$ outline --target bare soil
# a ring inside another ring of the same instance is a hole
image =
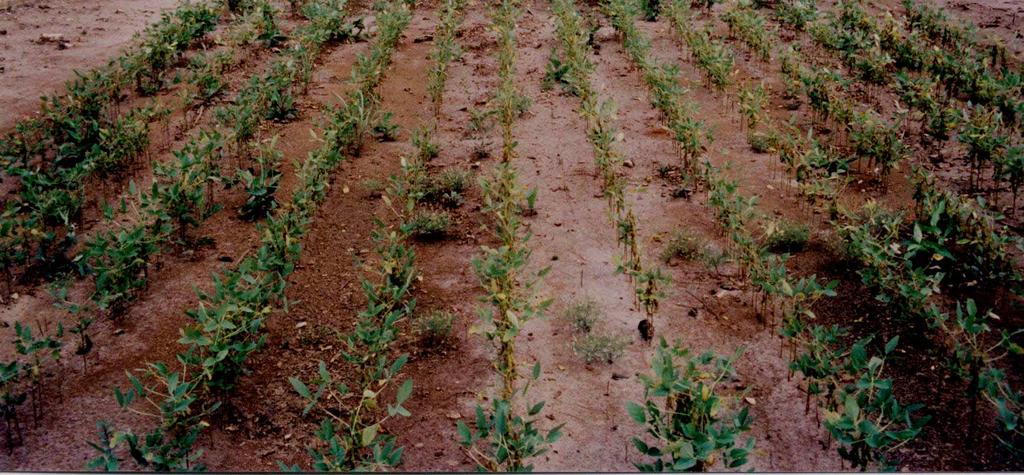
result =
[[[540,87],[555,39],[549,3],[526,0],[519,28],[518,83],[533,104],[516,125],[520,179],[538,190],[538,215],[529,218],[533,268],[551,267],[542,290],[555,301],[547,318],[530,322],[518,343],[523,369],[538,361],[545,371],[529,398],[546,401],[544,427],[565,423],[565,436],[535,464],[540,471],[631,471],[642,458],[628,441],[642,431],[626,414],[625,403],[644,398],[637,374],[648,372],[653,348],[639,339],[636,329],[643,313],[634,306],[632,285],[615,271],[616,242],[576,99],[557,88],[545,91]],[[337,366],[342,343],[337,335],[350,331],[365,301],[361,291],[374,217],[388,217],[387,208],[371,188],[399,170],[399,157],[411,153],[410,132],[432,118],[425,78],[437,18],[435,1],[418,4],[382,86],[384,105],[401,129],[396,142],[368,143],[361,154],[342,164],[303,244],[303,258],[288,284],[289,308],[268,319],[267,344],[200,439],[206,465],[216,471],[276,471],[278,461],[309,467],[305,449],[320,421],[301,415],[303,405],[286,378],[313,375],[320,360]],[[839,295],[815,309],[823,322],[850,326],[854,337],[875,334],[876,346],[896,334],[906,335],[886,374],[894,379],[901,402],[925,402],[933,419],[920,436],[894,454],[910,470],[1021,470],[988,432],[976,446],[967,446],[965,384],[945,369],[945,357],[922,330],[891,318],[836,254],[827,218],[800,204],[774,157],[750,151],[738,111],[724,94],[710,91],[665,20],[637,23],[652,39],[657,58],[678,64],[689,96],[716,137],[706,157],[718,167],[728,163],[744,194],[760,196],[760,209],[812,227],[810,244],[790,260],[790,273],[840,280]],[[85,370],[76,358],[65,358],[58,395],[47,400],[45,415],[11,454],[0,450],[0,470],[81,470],[93,454],[96,420],[142,428],[153,422],[117,409],[112,390],[126,383],[124,373],[151,361],[173,359],[186,310],[197,303],[192,287],[210,288],[210,273],[238,261],[258,245],[257,229],[234,213],[244,198],[237,189],[216,194],[226,208],[199,229],[215,244],[192,252],[167,253],[156,264],[145,293],[122,318],[95,324],[96,353]],[[731,263],[713,271],[700,263],[672,261],[666,268],[673,282],[659,315],[657,333],[697,351],[742,352],[727,390],[750,403],[757,451],[750,464],[758,471],[844,471],[813,404],[808,412],[800,378],[791,374],[779,338],[753,310],[753,290]],[[458,315],[452,340],[445,347],[425,347],[406,321],[397,350],[412,355],[404,374],[415,382],[409,418],[391,420],[387,428],[404,448],[402,471],[470,471],[475,467],[456,442],[455,421],[471,419],[474,405],[490,396],[494,383],[490,349],[479,335],[471,334],[481,291],[470,260],[491,240],[477,187],[453,215],[455,223],[444,240],[415,243],[416,266],[423,277],[414,290],[417,314],[444,309]],[[58,90],[73,70],[102,62],[173,3],[169,0],[22,2],[0,4],[0,76],[1,131],[37,108],[35,97]],[[627,55],[602,18],[594,78],[602,93],[616,101],[631,193],[645,253],[655,260],[674,230],[685,228],[723,249],[727,246],[699,190],[689,199],[671,197],[675,185],[658,177],[659,166],[678,162],[677,149]],[[481,143],[466,133],[471,111],[485,107],[497,82],[496,44],[485,6],[473,1],[458,34],[465,54],[452,65],[436,139],[442,154],[430,164],[431,170],[460,169],[484,175],[496,161],[474,155]],[[354,61],[367,42],[334,46],[322,59],[295,121],[266,124],[260,134],[277,137],[288,163],[302,159],[319,144],[314,137],[322,111],[344,91]],[[599,329],[630,340],[624,355],[613,363],[584,364],[572,351],[573,331],[560,315],[570,303],[584,297],[596,300],[606,312]],[[952,12],[974,21],[1020,54],[1024,7],[1011,0],[947,1]],[[53,326],[62,318],[42,282],[24,282],[17,290],[21,296],[0,309],[0,325],[28,322]],[[811,124],[809,108],[786,109],[777,62],[767,63],[739,54],[737,77],[763,79],[772,90],[772,119]],[[855,203],[874,197],[893,207],[908,206],[912,190],[903,168],[883,187],[865,181],[847,191],[843,201]],[[152,177],[149,165],[141,164],[124,178],[91,192],[87,234],[104,228],[95,203],[120,195],[129,179],[144,183]],[[151,150],[153,160],[163,160],[209,117],[189,124],[179,115],[169,120],[172,133]],[[233,89],[269,62],[271,54],[263,51],[231,74]],[[68,49],[32,41],[51,31],[66,34]],[[892,106],[886,94],[862,94],[863,102],[883,110]],[[953,187],[966,171],[949,167],[942,178]],[[280,197],[295,187],[295,176],[287,165]],[[1020,316],[1004,301],[1007,326],[1019,325]],[[1020,383],[1020,358],[1007,362],[1013,379]],[[497,154],[499,138],[494,134],[483,142]],[[714,16],[706,21],[724,36],[726,29]],[[12,344],[0,344],[0,359],[13,354]],[[928,164],[927,155],[915,148],[914,163]],[[580,6],[599,19],[595,5]]]

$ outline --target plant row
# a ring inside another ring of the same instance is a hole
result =
[[[731,240],[729,253],[758,292],[755,308],[773,328],[777,312],[782,314],[781,333],[791,345],[791,369],[805,375],[808,407],[814,397],[827,415],[823,423],[832,438],[839,442],[838,453],[855,467],[866,467],[870,464],[889,465],[886,454],[917,435],[928,418],[914,418],[910,415],[920,406],[902,407],[892,394],[892,381],[882,377],[885,357],[868,357],[867,348],[870,337],[850,344],[843,337],[847,330],[814,324],[813,304],[823,297],[835,295],[836,281],[823,286],[815,276],[797,278],[788,274],[786,266],[788,254],[776,254],[768,244],[785,231],[782,223],[762,215],[757,209],[757,198],[744,196],[738,192],[738,184],[706,161],[700,180],[708,189],[708,204],[715,213],[715,219]],[[763,119],[768,96],[763,86],[743,86],[737,92],[737,100],[747,125],[753,129]],[[665,7],[667,14],[679,36],[694,50],[716,43],[709,35],[695,43],[693,29],[689,27],[687,5],[677,1]],[[700,60],[701,53],[694,52],[698,64],[709,77],[707,63]],[[740,5],[726,14],[734,17],[748,6]],[[895,339],[886,344],[885,355],[891,353],[896,343]],[[728,47],[718,42],[721,56],[729,56]],[[760,237],[753,232],[759,221],[763,230]],[[721,82],[716,87],[723,88],[729,83]]]
[[[890,19],[883,25],[878,24],[858,2],[842,2],[840,11],[827,23],[817,25],[811,30],[813,39],[829,49],[840,52],[846,63],[863,79],[892,87],[906,104],[919,112],[922,129],[938,148],[953,135],[965,150],[964,158],[971,166],[971,187],[977,186],[983,168],[992,167],[992,182],[1006,184],[1013,192],[1015,209],[1017,192],[1024,179],[1024,145],[1020,140],[1019,118],[1024,107],[1024,80],[1019,74],[1008,71],[1000,78],[985,69],[985,59],[963,53],[965,57],[955,57],[941,49],[930,49],[923,47],[929,40],[902,31],[903,26]],[[873,45],[865,44],[865,39],[880,36]],[[925,8],[908,1],[907,9]],[[968,103],[957,106],[958,97],[964,97]],[[864,51],[875,51],[865,58]],[[909,21],[912,27],[915,20],[911,17]]]
[[[893,463],[886,454],[917,436],[929,417],[912,416],[922,405],[901,406],[894,395],[892,381],[883,377],[884,362],[898,343],[898,336],[888,341],[883,356],[869,356],[868,346],[873,337],[867,337],[850,344],[846,338],[848,331],[842,327],[816,324],[813,305],[822,298],[835,296],[836,281],[823,285],[813,276],[798,278],[787,273],[786,262],[789,255],[772,253],[765,244],[778,229],[770,219],[760,216],[756,208],[756,197],[745,197],[738,192],[738,183],[724,177],[721,171],[706,162],[702,181],[709,187],[708,204],[715,212],[716,221],[727,233],[732,243],[729,251],[760,295],[760,312],[773,322],[777,312],[782,314],[780,333],[790,345],[790,369],[803,374],[808,408],[813,397],[825,413],[823,424],[831,437],[839,443],[838,454],[855,468],[873,466],[890,467]],[[765,231],[760,238],[752,233],[756,221],[762,221]]]
[[[904,213],[892,212],[870,200],[858,211],[844,213],[844,224],[836,223],[837,231],[845,241],[847,254],[859,264],[858,272],[864,285],[899,316],[915,319],[937,333],[948,354],[952,371],[967,383],[966,394],[970,403],[968,437],[974,438],[978,429],[978,400],[984,398],[994,406],[999,424],[997,435],[1009,449],[1016,451],[1022,435],[1019,423],[1024,415],[1024,395],[1012,388],[998,362],[1007,356],[1021,352],[1017,339],[1021,331],[997,330],[992,327],[999,318],[992,310],[980,311],[972,298],[956,302],[955,315],[943,310],[939,298],[944,286],[949,290],[973,286],[986,276],[978,276],[978,271],[1004,259],[1002,246],[990,247],[990,234],[979,234],[978,230],[991,228],[994,224],[977,205],[954,194],[936,189],[932,177],[918,170],[915,195],[917,203],[910,220]],[[1010,282],[1019,282],[1019,274],[1011,268],[1002,270]]]
[[[6,264],[6,284],[10,287],[14,278],[14,265],[32,264],[47,277],[55,277],[66,271],[78,259],[69,259],[67,254],[79,239],[75,228],[84,204],[87,178],[95,174],[107,175],[121,172],[131,159],[141,154],[150,144],[150,120],[156,117],[167,117],[173,109],[154,99],[148,106],[138,107],[118,118],[116,110],[122,97],[116,90],[110,93],[115,102],[102,105],[102,98],[89,99],[99,101],[92,107],[98,118],[87,119],[78,111],[66,111],[70,118],[63,121],[69,123],[93,123],[89,127],[98,130],[100,143],[82,146],[90,149],[86,157],[67,167],[55,166],[40,169],[41,163],[15,163],[8,167],[11,174],[21,178],[21,199],[9,202],[0,219],[0,260]],[[236,50],[237,46],[258,38],[258,32],[277,29],[271,7],[264,1],[252,3],[249,13],[237,17],[228,27],[224,34],[233,37],[232,46],[216,53],[201,53],[192,57],[183,74],[179,73],[171,80],[161,78],[161,83],[186,83],[179,96],[186,115],[193,110],[202,110],[223,94],[226,88],[223,76],[242,59]],[[83,105],[82,97],[97,94],[86,87],[86,92],[69,95],[74,104]],[[59,156],[50,154],[45,147],[39,145],[38,153],[42,162]],[[98,70],[89,73],[112,76],[121,70]],[[61,148],[65,145],[50,143],[46,147]],[[197,35],[204,31],[193,25]],[[151,51],[158,45],[146,43]],[[78,138],[82,134],[68,133]],[[196,15],[183,15],[186,19]]]
[[[594,160],[601,176],[603,193],[607,201],[609,218],[624,256],[618,259],[617,272],[625,273],[633,284],[636,302],[645,314],[645,320],[640,326],[641,337],[645,340],[653,339],[655,325],[654,318],[664,294],[663,288],[670,282],[658,267],[645,269],[638,233],[638,221],[626,197],[628,182],[621,173],[624,158],[616,145],[624,138],[616,126],[616,105],[610,100],[601,98],[591,81],[591,75],[596,67],[589,58],[593,47],[589,39],[589,29],[584,18],[577,10],[572,0],[556,0],[553,5],[556,16],[556,33],[561,45],[558,62],[566,69],[563,78],[570,91],[580,99],[579,114],[587,121],[587,135],[594,152]]]
[[[694,117],[692,103],[684,102],[682,98],[686,91],[679,81],[679,68],[675,65],[658,63],[650,53],[650,40],[639,31],[634,22],[637,15],[637,5],[623,0],[602,2],[602,9],[622,38],[623,46],[635,66],[640,72],[652,96],[652,104],[661,112],[680,147],[684,169],[691,174],[696,171],[697,161],[704,152],[712,139],[704,123]]]
[[[214,187],[219,183],[229,186],[239,183],[246,190],[247,200],[238,212],[244,219],[259,220],[276,206],[274,197],[280,178],[278,167],[282,155],[274,149],[274,141],[261,146],[255,136],[259,124],[267,120],[287,120],[295,114],[294,95],[298,86],[309,80],[314,61],[329,42],[345,40],[355,34],[359,21],[349,22],[339,2],[312,2],[302,9],[308,23],[296,30],[297,43],[263,73],[253,76],[230,103],[214,110],[215,124],[204,130],[174,153],[174,161],[155,164],[155,179],[149,188],[136,191],[134,184],[130,187],[132,195],[138,196],[139,219],[113,230],[102,232],[88,240],[75,260],[80,274],[93,277],[94,287],[85,310],[120,315],[147,284],[146,273],[150,260],[170,244],[192,246],[198,243],[192,232],[221,207],[213,199]],[[238,170],[233,174],[222,173],[225,158],[233,153],[238,158],[255,154],[253,167]],[[108,218],[113,216],[115,210],[108,209]]]
[[[720,394],[717,385],[734,373],[731,359],[717,357],[710,353],[694,356],[677,345],[669,346],[662,337],[652,362],[652,376],[640,375],[645,391],[644,405],[630,403],[627,408],[629,414],[656,441],[653,445],[640,438],[633,438],[634,447],[652,460],[636,464],[640,470],[709,470],[717,457],[722,457],[725,467],[734,468],[744,465],[753,447],[753,438],[742,444],[737,443],[740,434],[749,430],[750,419],[747,407],[732,415],[720,410],[731,402]],[[602,101],[590,81],[594,66],[588,57],[591,51],[585,22],[571,0],[556,0],[553,5],[556,16],[556,35],[560,39],[567,80],[571,91],[581,99],[580,113],[588,122],[588,136],[595,153],[595,161],[604,179],[604,192],[609,204],[609,213],[626,256],[619,268],[633,279],[637,299],[644,309],[646,318],[641,327],[641,336],[648,341],[654,335],[653,319],[664,292],[660,289],[669,282],[659,269],[644,270],[637,237],[637,221],[625,197],[626,180],[618,173],[623,159],[614,146],[622,137],[615,127],[614,104],[608,100]]]
[[[991,313],[979,312],[973,299],[958,304],[955,319],[940,309],[935,301],[944,281],[947,286],[974,286],[981,282],[1007,284],[1015,289],[1021,277],[1008,253],[1011,240],[999,232],[997,222],[979,203],[955,193],[939,190],[928,173],[919,169],[915,172],[914,214],[909,223],[903,214],[889,212],[872,201],[856,212],[838,210],[836,203],[849,163],[858,158],[876,159],[893,167],[906,155],[908,149],[898,136],[898,126],[887,125],[877,116],[854,112],[854,103],[845,96],[848,83],[836,72],[825,69],[814,71],[801,65],[797,54],[790,50],[784,59],[783,72],[788,81],[801,81],[799,86],[818,113],[847,128],[852,156],[844,159],[842,151],[791,132],[771,140],[783,161],[806,190],[830,190],[827,201],[837,231],[846,243],[846,251],[861,267],[858,272],[865,286],[898,315],[915,318],[937,331],[952,356],[954,370],[968,382],[968,396],[972,403],[970,437],[976,429],[977,399],[984,396],[996,406],[1008,446],[1021,435],[1017,429],[1021,413],[1021,395],[1008,386],[1004,373],[993,364],[1018,347],[1011,339],[1017,334],[1004,331],[997,337],[988,336]],[[812,201],[821,195],[805,193]],[[821,334],[834,340],[839,335]],[[833,183],[820,186],[824,180]]]
[[[85,193],[84,179],[98,172],[109,173],[141,154],[149,144],[149,121],[167,114],[168,110],[152,105],[134,108],[123,114],[119,113],[124,89],[133,83],[144,92],[156,92],[166,84],[166,72],[174,66],[185,50],[216,27],[219,15],[210,5],[184,3],[142,34],[141,45],[126,52],[106,65],[85,73],[76,73],[77,77],[66,84],[64,95],[44,97],[40,117],[23,120],[0,143],[0,156],[5,174],[20,179],[19,197],[7,201],[0,217],[0,260],[7,269],[7,286],[13,277],[11,267],[29,262],[40,264],[45,273],[68,262],[64,254],[75,241],[74,224],[80,216]]]
[[[156,426],[139,435],[130,429],[115,432],[104,422],[100,423],[100,440],[92,445],[101,455],[89,463],[89,467],[116,471],[122,460],[118,453],[123,449],[139,468],[159,470],[179,470],[196,468],[201,451],[195,449],[196,440],[239,377],[245,373],[245,361],[265,343],[263,324],[275,307],[288,305],[285,296],[287,280],[301,254],[301,242],[319,205],[326,197],[330,172],[347,157],[356,154],[378,115],[376,86],[382,78],[402,30],[409,20],[411,12],[403,5],[396,5],[379,13],[380,34],[372,49],[358,61],[352,81],[360,86],[328,112],[321,147],[311,153],[297,171],[300,184],[292,196],[262,227],[261,246],[234,269],[215,276],[213,293],[200,292],[200,306],[187,312],[193,323],[183,329],[179,342],[186,347],[176,356],[182,368],[176,369],[165,363],[153,363],[129,376],[130,388],[115,391],[118,404],[128,410],[149,416],[156,420]],[[342,5],[333,2],[328,4],[311,3],[305,6],[342,15]],[[341,30],[322,31],[319,36],[325,42],[344,30],[345,22],[323,22]]]
[[[45,359],[39,355],[47,351],[57,366],[56,371],[58,382],[62,371],[61,350],[64,345],[64,326],[59,323],[55,333],[33,337],[30,327],[18,325],[15,330],[18,340],[24,342],[16,345],[19,357],[2,365],[5,369],[0,389],[3,393],[3,410],[7,424],[7,441],[9,449],[13,448],[13,436],[17,435],[21,444],[20,420],[18,408],[32,394],[33,418],[38,425],[40,410],[47,392],[43,388],[46,375],[55,369],[44,366]],[[116,258],[118,264],[115,268],[99,267],[103,270],[96,275],[98,292],[93,295],[92,303],[102,310],[125,304],[134,286],[144,284],[147,257],[155,250],[147,241],[144,230],[140,227],[129,228],[96,236],[75,259],[83,269],[97,259],[107,257],[97,250],[120,245]],[[147,48],[155,48],[160,41],[184,41],[180,36],[202,35],[208,26],[200,26],[203,16],[196,12],[207,11],[208,7],[185,5],[173,15],[166,15],[160,23],[150,29],[145,42]],[[78,341],[74,352],[83,359],[83,372],[87,367],[87,357],[94,346],[87,329],[93,323],[92,312],[67,301],[67,289],[58,283],[56,296],[63,306],[80,317],[69,329]],[[4,231],[6,250],[25,251],[26,239],[53,240],[57,235],[56,229],[25,235],[30,230],[19,227],[25,224],[13,206],[4,217],[5,221],[0,226]],[[140,149],[148,142],[148,123],[140,119],[134,122]],[[107,81],[112,81],[113,74],[124,72],[114,69],[113,62],[105,69],[101,68],[91,72],[92,76],[108,74]],[[4,253],[8,283],[13,277],[12,265],[16,262],[15,255]],[[65,100],[75,101],[83,97],[72,93],[66,98],[49,98],[50,102],[55,104]],[[120,100],[119,92],[109,91],[111,100]],[[72,244],[74,236],[66,236],[66,248]],[[190,69],[195,74],[198,70],[194,59]],[[128,52],[135,55],[131,61],[140,61],[138,52]],[[97,102],[97,107],[116,107],[109,104],[102,106]],[[100,159],[110,159],[111,155],[104,155]],[[121,58],[121,65],[129,60]],[[102,114],[116,114],[108,110]],[[43,327],[40,332],[47,333]]]
[[[410,296],[417,274],[414,266],[415,254],[409,242],[423,232],[422,214],[416,210],[423,203],[431,201],[461,201],[454,186],[447,197],[437,196],[441,180],[427,173],[426,162],[437,154],[430,141],[430,129],[421,129],[413,133],[411,140],[416,152],[401,158],[401,173],[393,178],[381,198],[399,222],[391,228],[380,218],[375,218],[376,229],[372,236],[378,261],[375,269],[367,270],[377,276],[372,280],[363,278],[362,286],[368,302],[366,310],[360,312],[354,332],[345,338],[344,360],[350,364],[355,381],[352,387],[333,380],[324,362],[320,362],[317,377],[312,381],[316,391],[297,378],[291,378],[292,387],[308,402],[304,414],[317,407],[326,417],[316,435],[322,448],[309,448],[316,471],[374,471],[397,467],[401,461],[402,447],[397,446],[395,438],[382,432],[382,423],[395,416],[410,416],[409,411],[400,405],[411,395],[413,381],[407,380],[397,389],[394,406],[388,405],[386,412],[380,409],[378,401],[385,389],[394,384],[408,357],[405,353],[393,359],[388,352],[398,336],[397,324],[412,317],[416,303]],[[448,39],[436,40],[432,54],[434,61],[431,74],[440,74],[427,87],[437,107],[440,103],[447,64],[455,54],[454,31],[462,4],[447,2],[438,7],[444,9],[437,30],[438,36],[449,35]],[[298,466],[284,467],[299,471]],[[347,398],[355,401],[343,404]]]
[[[492,219],[491,230],[498,243],[497,247],[483,246],[482,255],[473,258],[473,265],[485,294],[483,300],[488,305],[479,310],[481,325],[478,330],[495,349],[493,366],[501,384],[489,407],[476,406],[473,428],[458,420],[459,441],[467,454],[482,471],[532,471],[530,459],[543,454],[561,435],[561,424],[545,433],[536,425],[545,402],[525,403],[530,385],[540,377],[540,363],[534,365],[524,384],[520,382],[519,364],[516,353],[516,339],[527,322],[541,316],[550,303],[549,299],[540,300],[536,289],[547,268],[535,273],[526,271],[532,253],[529,246],[530,235],[522,218],[526,193],[519,182],[517,167],[513,164],[517,145],[513,132],[514,122],[524,111],[528,100],[520,94],[516,85],[516,24],[522,10],[514,0],[504,0],[492,8],[492,23],[498,37],[498,87],[493,99],[502,137],[502,161],[496,165],[489,178],[481,180],[484,210]]]
[[[456,37],[457,30],[463,19],[467,0],[445,0],[439,8],[439,20],[434,37],[434,47],[431,53],[432,65],[428,73],[428,89],[434,109],[435,116],[440,115],[445,87],[448,75],[449,64],[461,57],[462,52]]]

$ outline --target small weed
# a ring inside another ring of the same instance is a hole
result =
[[[586,363],[592,363],[604,361],[610,364],[622,356],[629,342],[625,337],[594,333],[575,339],[573,343],[573,351],[578,356]]]
[[[472,152],[472,157],[476,160],[482,160],[488,158],[490,155],[489,144],[484,142],[479,142],[474,145]]]
[[[522,215],[528,217],[537,215],[536,205],[537,197],[537,189],[533,188],[526,194],[525,199],[525,205],[521,210]]]
[[[450,225],[450,217],[447,212],[425,211],[417,213],[408,223],[411,229],[411,234],[416,237],[422,239],[438,239],[444,235]]]
[[[469,124],[468,137],[477,139],[473,147],[473,159],[480,160],[490,157],[490,152],[491,142],[487,135],[493,130],[495,124],[494,117],[494,110],[488,109],[473,109],[469,111],[470,117]]]
[[[385,188],[384,183],[379,180],[375,179],[366,179],[361,182],[362,186],[366,189],[370,197],[379,198],[382,194]]]
[[[709,269],[711,269],[718,273],[721,266],[728,262],[729,256],[721,249],[717,246],[711,245],[707,245],[701,252],[699,256],[701,262]]]
[[[678,230],[673,235],[666,245],[661,254],[661,258],[665,263],[669,263],[674,257],[686,261],[692,260],[699,257],[704,246],[703,240],[684,230]]]
[[[468,187],[471,182],[470,178],[470,174],[460,170],[449,170],[439,174],[428,177],[419,187],[417,191],[420,195],[419,201],[436,203],[450,208],[454,208],[460,206],[464,200],[462,194]]]
[[[372,127],[372,134],[377,141],[382,142],[390,142],[396,139],[399,126],[390,122],[394,115],[390,112],[384,112],[381,116],[379,121]]]
[[[415,326],[416,332],[420,335],[423,345],[428,348],[441,348],[449,345],[453,327],[455,316],[452,312],[444,311],[434,311],[426,315],[418,318],[415,320]]]
[[[604,314],[603,310],[596,301],[589,298],[584,299],[570,303],[563,314],[563,318],[568,322],[575,332],[582,333],[588,333],[592,331],[597,323],[602,318]]]
[[[425,128],[421,128],[413,131],[412,144],[416,147],[420,162],[427,162],[439,156],[439,146],[432,141],[433,132],[429,129]]]
[[[766,247],[771,251],[777,253],[783,253],[796,252],[802,250],[808,241],[809,235],[809,229],[806,225],[797,223],[782,222],[772,223],[766,232]]]
[[[670,164],[660,164],[657,169],[657,174],[659,178],[666,180],[670,180],[677,177],[681,174],[681,170],[678,166]]]
[[[769,133],[757,132],[752,132],[748,134],[747,139],[752,150],[758,153],[772,153],[778,145],[778,136],[774,131]]]

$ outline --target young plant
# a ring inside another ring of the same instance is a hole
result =
[[[643,455],[653,458],[651,462],[635,463],[640,471],[713,471],[715,460],[721,460],[725,468],[737,468],[745,465],[754,445],[754,439],[748,438],[744,444],[739,440],[742,434],[750,430],[751,417],[746,406],[737,412],[730,412],[730,399],[722,394],[720,385],[734,374],[733,363],[740,353],[732,358],[721,358],[709,352],[697,356],[678,346],[669,346],[662,337],[651,363],[651,375],[638,375],[645,388],[645,400],[643,404],[627,403],[627,411],[633,420],[644,427],[646,434],[654,441],[652,445],[637,436],[631,442]]]
[[[244,187],[248,197],[239,210],[241,217],[246,220],[253,221],[260,219],[265,216],[276,206],[275,195],[282,175],[278,168],[284,153],[276,148],[277,137],[261,147],[256,158],[256,167],[237,171],[237,178]]]
[[[545,401],[523,405],[519,400],[527,396],[529,387],[540,375],[540,364],[535,364],[527,383],[520,385],[515,342],[525,323],[541,316],[550,304],[550,300],[539,300],[534,293],[547,268],[531,275],[525,272],[530,259],[529,234],[525,232],[520,216],[520,208],[524,193],[518,181],[517,171],[512,163],[517,145],[513,136],[513,122],[519,115],[521,100],[515,83],[516,21],[520,14],[519,8],[510,0],[505,0],[494,7],[492,18],[498,33],[499,85],[496,100],[498,107],[497,117],[502,130],[503,145],[502,162],[496,166],[490,179],[482,181],[484,210],[493,217],[493,232],[499,243],[497,248],[483,247],[483,254],[472,261],[489,305],[479,312],[482,325],[478,331],[495,347],[494,368],[501,380],[501,385],[489,408],[477,405],[474,429],[460,421],[456,422],[460,443],[479,468],[494,471],[532,471],[529,459],[544,454],[561,435],[560,425],[544,434],[535,426]],[[528,408],[524,416],[520,411],[520,407]]]
[[[156,178],[149,192],[142,195],[142,205],[151,218],[150,236],[166,236],[177,234],[179,242],[189,242],[189,228],[197,228],[207,218],[220,209],[220,205],[212,203],[212,187],[220,178],[218,168],[219,157],[223,152],[223,137],[218,133],[208,134],[204,132],[198,140],[191,141],[180,150],[174,152],[176,161],[154,165]]]
[[[125,308],[137,298],[139,291],[147,285],[148,268],[150,256],[157,252],[158,248],[152,237],[147,235],[145,227],[138,225],[133,227],[99,234],[86,243],[85,248],[77,258],[80,274],[93,276],[95,287],[89,299],[100,311],[106,312],[115,317],[121,315]]]
[[[272,48],[277,46],[281,43],[286,40],[286,36],[282,34],[275,21],[275,9],[267,2],[261,2],[255,14],[260,18],[256,21],[257,39],[260,42],[267,48]]]
[[[729,27],[730,34],[744,42],[749,48],[754,53],[763,61],[769,61],[773,44],[772,39],[773,33],[763,16],[749,6],[741,3],[726,13],[722,17]]]
[[[741,113],[745,117],[747,128],[754,129],[761,121],[769,104],[768,99],[768,94],[763,84],[760,84],[756,87],[750,87],[744,86],[739,92],[738,97]]]
[[[887,123],[876,114],[872,112],[854,113],[854,120],[851,126],[850,141],[858,158],[866,159],[870,166],[876,167],[883,180],[908,154],[908,148],[902,141],[899,125]]]
[[[856,468],[866,469],[868,465],[877,463],[883,468],[891,468],[886,454],[896,447],[916,437],[930,417],[913,418],[911,414],[924,406],[917,404],[904,407],[900,405],[893,394],[892,381],[881,377],[885,362],[884,358],[889,356],[898,342],[898,337],[894,337],[885,345],[885,357],[868,357],[865,347],[866,342],[861,341],[852,348],[845,371],[857,378],[842,386],[836,395],[834,408],[826,413],[824,425],[839,444],[838,453]]]

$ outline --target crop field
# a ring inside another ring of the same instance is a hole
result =
[[[925,471],[1024,471],[1024,196],[1024,4],[1008,0],[343,0],[0,0],[0,470],[65,471]]]

